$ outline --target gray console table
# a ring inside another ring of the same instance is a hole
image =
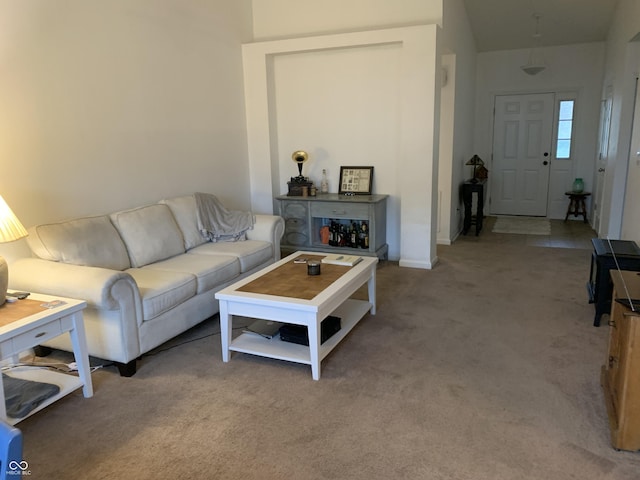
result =
[[[276,196],[279,214],[285,220],[285,230],[281,243],[281,250],[286,254],[300,250],[351,254],[367,256],[376,256],[381,259],[387,259],[388,247],[386,240],[386,202],[389,195],[357,195],[349,196],[337,194],[319,194],[313,197],[291,196]],[[361,228],[362,224],[367,224],[368,248],[337,246],[322,242],[322,227],[330,227],[332,223],[348,228],[355,223],[357,228]]]

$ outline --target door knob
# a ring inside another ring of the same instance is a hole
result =
[[[598,169],[598,173],[601,173],[605,171],[605,168],[602,168],[602,167]]]
[[[544,162],[543,160],[543,165],[548,165],[549,162],[545,160]]]

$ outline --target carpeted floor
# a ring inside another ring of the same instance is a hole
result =
[[[591,252],[587,249],[547,248],[500,242],[485,233],[437,249],[440,261],[432,271],[402,268],[390,261],[378,268],[378,315],[366,317],[323,362],[321,381],[311,380],[310,367],[235,353],[227,365],[221,359],[217,317],[209,320],[140,360],[138,373],[132,378],[120,378],[113,366],[94,372],[95,397],[86,400],[78,391],[19,424],[25,439],[24,455],[33,479],[277,479],[449,479],[453,480],[638,479],[640,474],[640,452],[617,452],[610,447],[607,418],[598,374],[606,356],[608,329],[591,327],[594,311],[585,290]]]

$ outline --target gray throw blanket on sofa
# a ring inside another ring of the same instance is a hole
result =
[[[219,200],[214,195],[201,193],[195,193],[195,197],[197,206],[198,224],[201,234],[213,242],[228,241],[237,241],[246,239],[246,231],[254,227],[254,217],[251,212],[231,211],[225,208]]]

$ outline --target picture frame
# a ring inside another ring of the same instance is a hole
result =
[[[340,171],[339,194],[348,195],[371,195],[372,191],[372,186],[374,167],[372,166],[341,166]]]

